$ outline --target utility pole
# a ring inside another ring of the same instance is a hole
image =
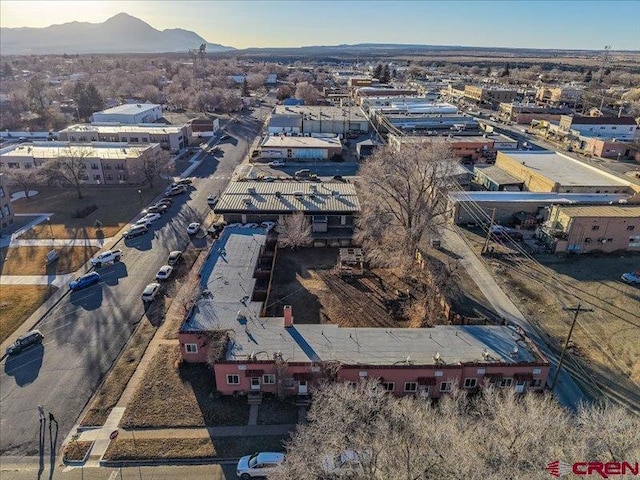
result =
[[[487,251],[490,240],[491,234],[491,230],[494,224],[496,210],[497,209],[493,208],[489,227],[487,233],[487,234],[483,248],[480,255],[484,255]]]
[[[555,374],[550,388],[553,391],[558,379],[560,371],[562,367],[566,351],[568,347],[573,330],[577,321],[578,315],[583,312],[592,312],[595,310],[588,308],[582,308],[579,302],[577,307],[564,307],[563,310],[568,311],[573,311],[575,312],[573,320],[563,349],[560,357],[557,369]]]

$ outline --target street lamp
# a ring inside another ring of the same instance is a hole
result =
[[[142,208],[142,192],[139,188],[138,190],[138,194],[140,207]]]
[[[51,239],[54,240],[55,240],[54,232],[53,232],[51,224],[50,217],[47,217],[47,220],[51,235]]]

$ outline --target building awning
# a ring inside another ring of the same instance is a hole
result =
[[[518,373],[514,373],[513,378],[517,381],[532,381],[533,377],[532,373],[528,372],[522,372]]]
[[[293,379],[296,381],[307,381],[311,380],[312,376],[310,372],[299,372],[293,374]]]
[[[245,373],[245,377],[259,377],[263,375],[264,374],[264,370],[246,370]]]
[[[417,382],[419,385],[432,386],[436,384],[436,378],[434,377],[418,377]]]

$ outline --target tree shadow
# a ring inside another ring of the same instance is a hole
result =
[[[145,302],[145,308],[144,313],[150,324],[155,327],[159,327],[164,321],[166,316],[166,298],[162,291],[166,287],[162,286],[161,291],[155,299],[151,302]]]
[[[83,289],[71,292],[70,299],[71,304],[82,308],[89,311],[98,309],[101,305],[103,300],[103,289],[101,284],[97,284]]]
[[[102,282],[106,285],[113,286],[118,285],[119,279],[124,278],[128,276],[127,265],[123,262],[117,262],[112,265],[95,270],[100,272]]]
[[[43,363],[44,352],[45,348],[43,344],[39,344],[19,354],[9,356],[6,361],[4,370],[7,376],[13,376],[15,381],[18,386],[22,387],[30,384],[37,379],[38,375]]]

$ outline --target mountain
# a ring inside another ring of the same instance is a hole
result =
[[[185,52],[204,43],[208,52],[219,52],[235,50],[231,47],[209,43],[193,31],[181,29],[173,29],[157,30],[142,20],[124,13],[120,13],[102,23],[73,22],[41,28],[0,28],[0,55],[44,54],[135,53],[152,53]]]

